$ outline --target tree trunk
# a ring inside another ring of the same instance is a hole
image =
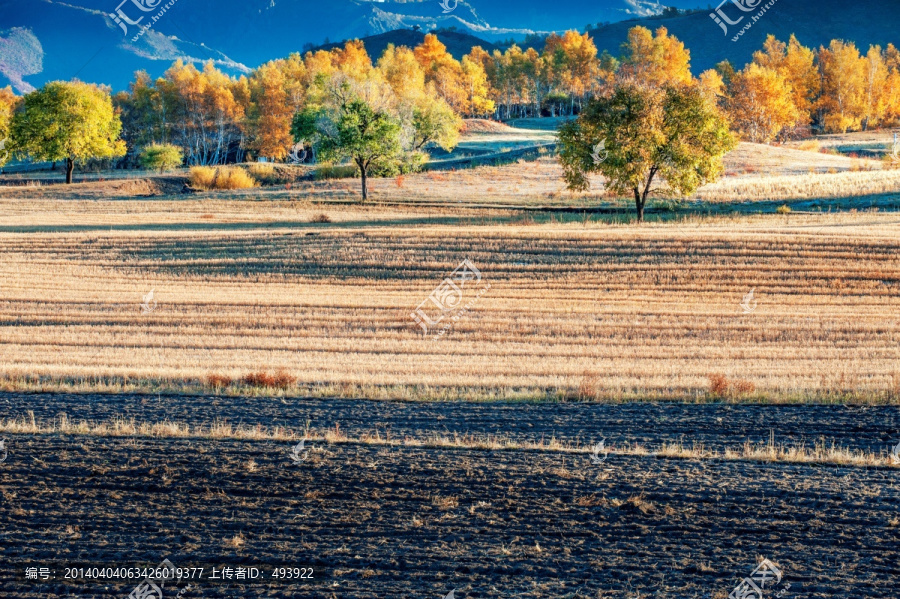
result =
[[[74,160],[73,158],[66,158],[66,184],[70,184],[73,182]]]
[[[643,198],[639,188],[635,187],[633,190],[636,206],[637,222],[642,223],[644,219],[644,213],[645,195]]]
[[[364,167],[360,166],[361,173],[361,177],[362,197],[363,202],[366,202],[368,198],[367,179],[367,173]]]

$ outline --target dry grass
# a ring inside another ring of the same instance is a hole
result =
[[[483,451],[525,451],[570,454],[588,457],[594,448],[560,441],[554,438],[538,442],[526,441],[498,435],[470,435],[464,434],[442,435],[435,433],[419,438],[413,437],[393,438],[380,432],[349,437],[338,425],[330,429],[294,431],[280,427],[236,426],[226,422],[218,422],[208,427],[172,422],[137,422],[133,419],[116,419],[108,422],[72,421],[64,414],[48,422],[38,422],[30,412],[27,418],[0,420],[0,433],[113,437],[200,439],[294,442],[302,438],[312,443],[363,445],[441,449],[461,449]],[[650,458],[827,464],[866,467],[900,467],[889,455],[852,450],[820,441],[813,446],[777,444],[774,438],[764,444],[746,443],[740,448],[717,452],[708,449],[701,444],[685,445],[681,442],[664,443],[654,450],[638,443],[625,443],[617,447],[607,448],[608,456]],[[245,468],[254,469],[257,464],[248,462]],[[452,502],[453,498],[444,498],[440,503]]]
[[[839,198],[893,194],[900,192],[900,171],[876,171],[872,172],[836,172],[832,174],[821,174],[766,176],[748,180],[737,178],[728,178],[702,188],[696,195],[697,199],[710,202],[755,201],[773,201]]]
[[[199,166],[190,168],[190,182],[193,187],[206,190],[227,190],[250,189],[258,186],[258,182],[245,170],[239,167],[213,167]]]

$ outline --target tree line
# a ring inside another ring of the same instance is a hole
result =
[[[748,65],[738,72],[726,61],[694,78],[690,66],[690,51],[663,27],[654,32],[639,26],[631,29],[618,57],[599,52],[589,34],[573,31],[548,36],[541,51],[516,45],[490,53],[477,46],[457,61],[433,32],[414,48],[389,46],[375,62],[358,39],[331,50],[312,51],[265,63],[247,76],[229,77],[209,62],[200,68],[178,61],[156,80],[139,71],[127,91],[111,94],[109,88],[77,82],[54,82],[21,98],[8,89],[0,91],[0,138],[6,146],[0,160],[11,154],[38,160],[66,160],[69,172],[75,161],[95,157],[124,157],[123,165],[134,166],[141,149],[162,144],[178,147],[187,165],[213,165],[259,158],[283,161],[299,141],[308,160],[349,158],[342,146],[353,141],[340,138],[340,124],[349,125],[351,104],[354,119],[382,119],[381,133],[392,137],[386,157],[350,157],[382,173],[413,168],[423,160],[422,150],[432,142],[448,149],[454,147],[462,125],[461,117],[506,118],[579,115],[591,98],[610,97],[623,79],[653,84],[697,82],[698,89],[719,107],[739,137],[760,143],[813,131],[844,132],[900,123],[900,53],[895,46],[872,46],[863,56],[853,43],[836,40],[816,50],[805,47],[793,36],[785,43],[770,36]],[[86,112],[76,117],[69,113],[76,105]],[[372,111],[367,117],[359,101]]]

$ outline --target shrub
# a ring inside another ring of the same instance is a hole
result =
[[[802,151],[819,152],[821,149],[821,145],[818,141],[814,140],[807,140],[802,142],[798,145],[798,149]]]
[[[289,374],[285,369],[281,368],[273,375],[263,370],[253,373],[249,373],[242,378],[241,382],[248,386],[257,387],[266,387],[271,388],[286,389],[294,385],[297,380],[295,376]]]
[[[332,221],[328,215],[324,213],[321,213],[311,218],[310,223],[331,223]]]
[[[777,207],[776,212],[779,214],[789,214],[793,211],[792,210],[789,206],[785,205],[784,205]]]
[[[296,383],[297,378],[289,373],[283,368],[276,372],[273,378],[273,386],[280,389],[286,389],[292,386]]]
[[[138,156],[138,161],[142,168],[156,170],[162,172],[176,168],[182,165],[183,161],[183,153],[180,147],[169,144],[150,144],[142,149]]]
[[[232,385],[232,378],[224,375],[216,374],[209,374],[206,378],[206,382],[209,387],[218,388],[226,387]]]
[[[735,382],[733,386],[734,392],[739,395],[747,395],[752,394],[755,390],[755,385],[750,381],[744,380],[742,379]]]
[[[265,371],[262,370],[254,373],[249,373],[243,377],[242,376],[241,382],[248,386],[257,387],[270,387],[274,386],[274,378]]]
[[[208,190],[221,190],[244,189],[257,187],[258,183],[243,169],[239,167],[210,167],[201,166],[190,168],[190,180],[193,187]]]
[[[709,388],[711,395],[718,397],[723,397],[727,394],[729,385],[727,377],[721,374],[713,374],[708,376],[710,385]]]

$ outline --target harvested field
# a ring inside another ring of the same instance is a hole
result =
[[[900,394],[898,300],[898,224],[892,215],[875,213],[833,217],[768,218],[757,222],[659,225],[640,228],[587,225],[428,227],[274,227],[270,229],[189,231],[2,234],[0,238],[3,329],[0,364],[7,389],[202,390],[210,374],[232,379],[225,392],[257,392],[238,383],[249,372],[284,369],[297,380],[288,393],[357,397],[673,398],[792,401],[804,399],[894,401]],[[409,315],[451,271],[466,258],[476,264],[489,288],[446,336],[425,335]],[[713,392],[710,376],[726,376],[725,388]],[[143,296],[153,289],[154,309],[142,311]],[[751,309],[740,307],[752,288]]]

